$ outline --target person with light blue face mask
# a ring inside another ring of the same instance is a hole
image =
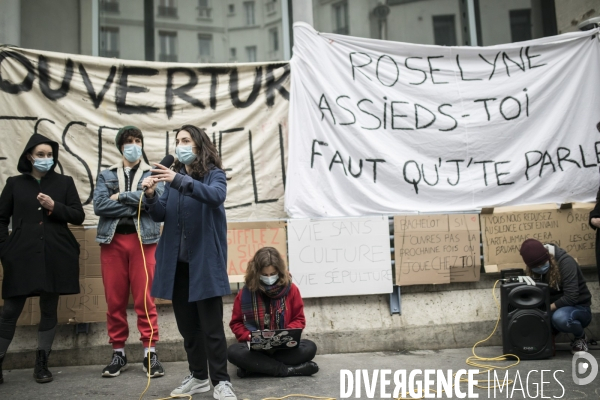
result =
[[[224,204],[227,192],[227,178],[217,149],[204,130],[192,125],[184,125],[177,132],[175,139],[177,160],[171,168],[156,163],[152,172],[156,174],[144,180],[144,206],[155,222],[164,222],[163,231],[156,253],[156,276],[152,289],[152,296],[171,300],[176,322],[185,344],[189,368],[180,386],[171,391],[171,396],[182,397],[209,391],[213,386],[213,398],[219,400],[236,400],[227,367],[227,342],[223,327],[223,302],[222,297],[231,293],[227,271],[227,225]],[[164,194],[155,193],[156,184],[165,182]]]
[[[197,155],[195,154],[193,150],[197,146],[187,145],[182,145],[184,144],[176,146],[176,155],[179,161],[183,164],[187,166],[197,159]]]
[[[63,173],[55,171],[59,160],[59,143],[35,132],[29,139],[16,165],[19,175],[8,177],[0,194],[0,261],[3,269],[2,296],[4,303],[0,311],[0,385],[4,380],[2,364],[15,333],[18,318],[30,297],[39,297],[39,315],[38,338],[33,375],[37,383],[50,383],[54,376],[47,366],[57,329],[59,296],[80,293],[79,272],[79,246],[67,224],[81,225],[86,217],[73,178]],[[9,225],[12,219],[12,233],[9,234]]]
[[[134,143],[123,144],[123,155],[126,160],[130,163],[137,163],[137,161],[139,161],[142,156],[142,148],[140,144]]]
[[[550,310],[552,314],[552,325],[555,332],[569,333],[574,335],[575,339],[571,346],[571,350],[573,354],[580,351],[588,351],[587,340],[584,329],[590,324],[592,317],[591,308],[591,295],[579,265],[565,250],[554,244],[543,244],[535,239],[526,239],[520,249],[520,253],[527,267],[527,274],[537,280],[548,284],[550,299]]]
[[[99,175],[94,194],[94,210],[99,219],[96,241],[100,243],[100,253],[102,273],[107,304],[107,326],[109,341],[113,349],[112,358],[102,372],[102,376],[108,378],[117,377],[126,369],[127,361],[125,350],[125,343],[128,338],[127,303],[131,292],[137,317],[137,324],[144,350],[143,371],[152,378],[163,376],[165,372],[156,352],[155,343],[160,339],[156,307],[150,291],[154,275],[155,253],[160,234],[160,224],[153,221],[146,211],[142,210],[139,225],[137,217],[140,197],[142,193],[142,181],[151,175],[151,168],[143,159],[144,138],[140,129],[134,126],[125,126],[119,130],[115,138],[116,147],[122,155],[122,159]],[[144,254],[140,250],[138,230],[142,239]],[[146,286],[146,271],[142,254],[145,258],[149,281]],[[160,194],[164,189],[164,185],[159,185],[156,189]],[[148,362],[149,358],[151,367],[148,372]],[[145,316],[147,307],[149,317]]]
[[[251,349],[248,345],[257,331],[303,329],[306,325],[303,300],[297,286],[292,282],[291,275],[280,252],[274,247],[265,247],[258,250],[249,262],[246,270],[243,289],[239,292],[234,302],[230,327],[239,342],[228,347],[228,360],[238,367],[237,372],[238,377],[243,378],[258,374],[278,377],[309,376],[319,372],[319,367],[313,360],[317,350],[316,344],[309,340],[303,339],[291,343],[297,347],[275,350]]]
[[[54,164],[54,160],[51,156],[47,158],[33,158],[33,167],[38,171],[42,173],[46,173],[47,172],[51,169]]]

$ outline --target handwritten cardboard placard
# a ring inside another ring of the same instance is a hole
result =
[[[520,248],[524,240],[533,238],[545,243],[553,243],[564,249],[583,266],[590,265],[595,265],[595,232],[588,226],[588,217],[593,205],[589,203],[573,203],[572,208],[558,209],[556,204],[548,204],[524,206],[495,208],[491,214],[481,214],[482,233],[483,237],[484,263],[486,272],[494,272],[510,268],[526,268],[520,255]]]
[[[227,263],[229,276],[244,275],[246,271],[247,265],[250,260],[258,250],[264,247],[273,247],[277,249],[285,261],[287,261],[286,225],[285,221],[267,221],[265,222],[254,222],[232,223],[228,224],[227,238],[228,244],[228,259]]]
[[[289,220],[288,225],[289,260],[293,281],[299,288],[303,297],[324,297],[369,294],[391,293],[393,283],[392,276],[388,217],[366,217],[364,218],[308,220]]]
[[[589,224],[589,214],[594,207],[594,203],[573,203],[572,208],[568,209],[558,210],[558,212],[565,224],[567,228],[562,231],[561,241],[563,249],[576,259],[581,266],[596,266],[595,244],[596,231],[591,228]]]
[[[477,214],[440,214],[438,215],[399,215],[394,217],[394,239],[396,274],[396,284],[403,286],[421,284],[441,284],[455,282],[479,281],[480,275],[480,250],[479,219]]]

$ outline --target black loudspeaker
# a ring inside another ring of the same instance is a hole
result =
[[[503,349],[504,353],[517,355],[521,359],[542,359],[552,357],[553,353],[550,306],[548,285],[543,283],[537,283],[533,286],[518,282],[504,284],[500,287],[501,293],[501,312]]]

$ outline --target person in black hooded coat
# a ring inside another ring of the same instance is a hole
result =
[[[52,376],[47,367],[47,361],[54,337],[57,320],[58,295],[79,294],[79,245],[66,224],[82,225],[85,217],[81,201],[72,178],[55,172],[58,161],[58,143],[38,134],[33,134],[19,159],[17,169],[22,174],[8,178],[0,196],[0,259],[3,269],[2,295],[4,306],[0,315],[0,383],[3,382],[1,365],[9,345],[14,335],[16,323],[28,297],[39,296],[41,316],[38,333],[38,346],[34,375],[37,382],[51,382]],[[7,232],[12,217],[12,235]]]

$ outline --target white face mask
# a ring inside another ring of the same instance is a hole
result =
[[[267,276],[265,275],[260,275],[260,280],[266,285],[270,286],[274,284],[278,281],[279,277],[278,275]]]

